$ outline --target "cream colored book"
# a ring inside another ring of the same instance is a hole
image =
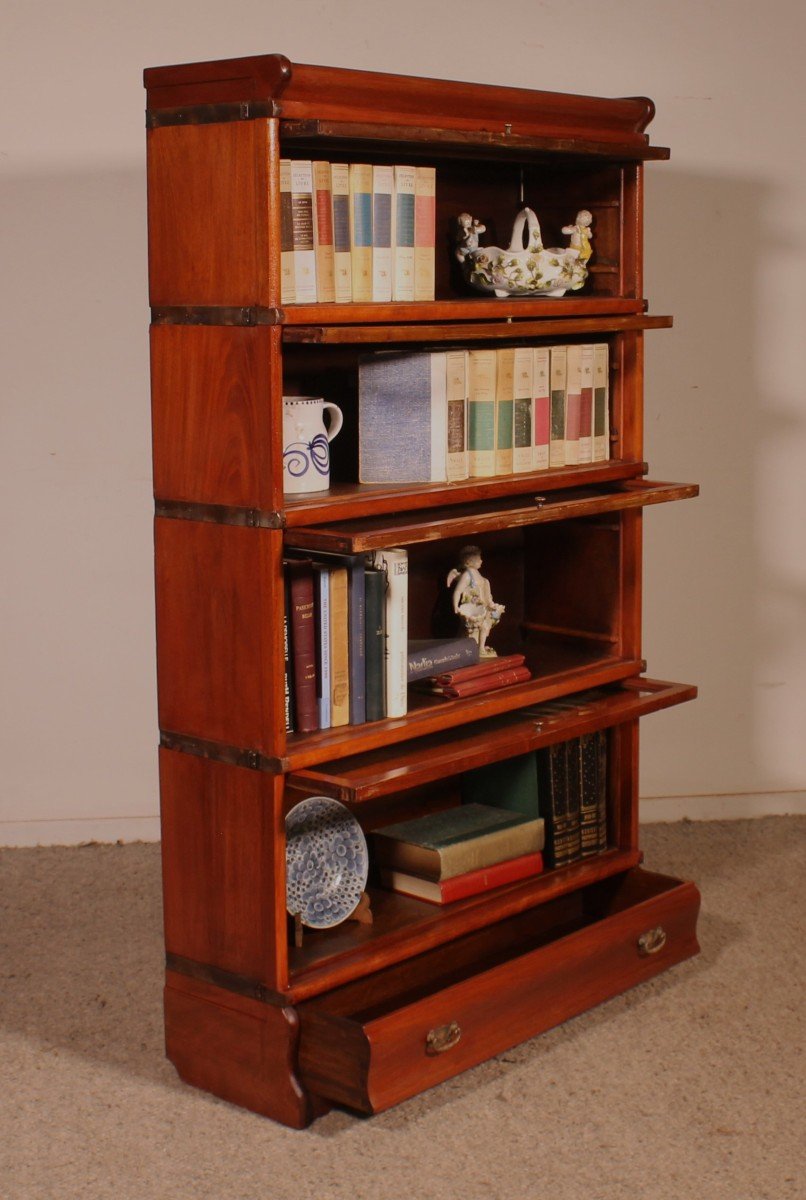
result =
[[[513,437],[512,467],[513,473],[524,473],[532,470],[533,462],[533,369],[534,353],[532,347],[516,347],[514,353]]]
[[[470,477],[488,477],[495,475],[495,408],[496,386],[496,351],[489,349],[468,351],[468,468]]]
[[[513,473],[513,421],[514,399],[514,363],[515,351],[511,348],[497,349],[495,405],[495,423],[496,427],[495,446],[495,475],[501,475]]]
[[[281,214],[280,237],[281,281],[281,304],[286,305],[295,303],[294,258],[291,182],[291,162],[287,159],[280,159],[280,200]]]
[[[592,463],[593,387],[594,349],[593,344],[584,344],[582,348],[581,365],[581,386],[579,452],[578,460],[580,464]]]
[[[393,224],[392,244],[393,248],[393,300],[407,302],[414,301],[415,263],[415,202],[416,170],[414,166],[396,165],[394,169]]]
[[[375,165],[372,169],[373,184],[372,243],[372,302],[377,303],[391,302],[393,286],[392,212],[394,184],[394,173],[392,165]]]
[[[450,483],[468,478],[467,421],[468,393],[468,352],[464,350],[455,350],[446,352],[447,445],[447,478]]]
[[[594,347],[593,452],[593,462],[607,461],[610,457],[609,381],[609,346],[605,343],[597,344]]]
[[[534,349],[533,372],[533,415],[534,427],[533,450],[533,470],[543,470],[549,468],[549,454],[551,411],[550,376],[550,351],[548,347],[538,347]]]
[[[553,468],[565,466],[565,418],[567,367],[567,345],[551,346],[550,353],[550,376],[551,398],[549,457],[549,466]]]
[[[350,164],[349,170],[350,186],[350,222],[352,285],[352,298],[354,303],[371,303],[373,294],[372,263],[373,248],[372,197],[373,185],[372,166],[368,164]]]
[[[579,461],[579,452],[582,376],[582,345],[568,345],[567,350],[567,372],[565,426],[565,465],[576,465]]]
[[[313,175],[311,161],[292,161],[290,165],[291,173],[292,221],[294,251],[294,283],[296,303],[316,303],[317,297],[313,207]]]
[[[334,279],[335,301],[339,303],[348,303],[352,301],[352,271],[350,225],[350,194],[349,165],[345,163],[332,163],[331,168],[332,206],[332,217],[334,248]]]
[[[350,711],[350,688],[348,636],[349,625],[348,610],[348,571],[344,566],[330,571],[330,679],[331,727],[349,725]]]
[[[406,549],[394,548],[375,550],[372,554],[372,565],[386,573],[386,592],[387,664],[386,686],[387,718],[405,716],[407,711],[408,665],[408,558]]]
[[[325,161],[312,162],[314,240],[316,263],[316,284],[318,301],[327,303],[335,301],[333,225],[332,216],[332,197],[331,164]]]
[[[414,300],[419,301],[430,301],[435,299],[435,222],[436,200],[436,168],[418,166],[416,170],[415,195],[415,239],[414,244],[415,258]]]

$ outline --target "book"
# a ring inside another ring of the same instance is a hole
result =
[[[318,729],[316,682],[315,619],[313,571],[310,561],[286,560],[284,565],[289,581],[289,619],[292,671],[294,683],[294,727],[297,732],[311,732]]]
[[[519,667],[525,663],[525,654],[511,654],[482,660],[472,666],[458,668],[443,672],[435,677],[435,682],[439,684],[453,684],[497,673],[501,671]]]
[[[596,343],[594,347],[594,364],[593,368],[594,378],[593,409],[593,444],[592,453],[594,463],[610,459],[609,389],[609,346],[605,343]]]
[[[580,841],[582,858],[599,852],[599,799],[597,775],[598,771],[598,754],[595,734],[580,735]]]
[[[335,302],[334,248],[331,163],[323,161],[313,161],[312,166],[313,192],[313,214],[317,301],[322,302]]]
[[[515,474],[532,471],[534,452],[533,385],[534,352],[532,347],[518,347],[514,349],[513,398],[513,446],[512,469]]]
[[[292,667],[290,649],[290,634],[289,630],[290,618],[290,594],[289,581],[285,577],[284,586],[283,639],[284,661],[284,706],[285,728],[286,732],[293,732],[294,728],[293,717],[293,701],[291,683],[291,677]]]
[[[350,228],[350,192],[349,165],[342,163],[332,163],[331,168],[333,242],[334,244],[334,298],[337,303],[348,303],[352,301],[352,270]]]
[[[382,571],[385,578],[386,629],[387,633],[386,680],[386,717],[391,718],[405,716],[407,711],[407,690],[408,678],[407,655],[408,619],[408,557],[405,548],[385,548],[372,552],[372,566]]]
[[[446,398],[447,420],[447,450],[446,475],[449,482],[466,479],[468,474],[467,429],[468,379],[468,355],[466,350],[452,350],[446,352]]]
[[[495,428],[495,474],[510,474],[513,470],[513,420],[514,398],[514,361],[515,351],[511,348],[501,348],[496,351]]]
[[[426,678],[431,678],[450,667],[454,668],[477,663],[479,656],[478,642],[468,637],[451,639],[409,640],[407,644],[407,677],[409,683]]]
[[[539,789],[542,815],[545,821],[545,848],[547,865],[553,868],[565,866],[578,858],[581,850],[580,837],[580,815],[578,805],[575,812],[573,792],[569,793],[569,742],[563,741],[537,752]]]
[[[580,415],[579,464],[592,463],[593,403],[593,383],[594,349],[593,344],[583,344],[582,349],[581,370]]]
[[[607,756],[608,735],[606,730],[599,730],[594,735],[596,744],[597,766],[598,831],[598,852],[606,851],[608,845],[607,826],[608,770]]]
[[[408,873],[391,869],[380,868],[381,883],[388,889],[438,904],[446,904],[540,874],[543,868],[543,857],[539,851],[512,858],[496,864],[442,880],[430,880]]]
[[[568,823],[567,838],[563,850],[566,862],[576,862],[581,856],[581,808],[582,792],[581,761],[581,739],[577,737],[565,741],[567,784],[567,809]]]
[[[372,836],[376,860],[381,867],[390,867],[433,880],[443,880],[542,849],[544,830],[542,820],[528,818],[521,814],[477,804],[466,804],[376,829]]]
[[[478,349],[468,351],[468,469],[470,477],[486,477],[495,475],[496,456],[495,451],[496,350]]]
[[[375,164],[372,169],[373,188],[372,201],[373,205],[372,226],[372,301],[378,303],[391,302],[393,289],[392,209],[394,182],[393,166]]]
[[[435,247],[436,173],[433,167],[417,166],[415,176],[415,228],[414,257],[415,261],[414,296],[415,301],[432,301],[435,296]]]
[[[550,347],[550,394],[551,398],[550,421],[549,465],[551,468],[565,466],[565,424],[567,357],[567,345]]]
[[[317,705],[320,729],[331,728],[331,644],[330,591],[330,567],[315,562],[311,565],[314,573],[315,630],[316,634],[316,679]]]
[[[465,773],[460,779],[462,803],[479,803],[521,813],[531,818],[540,817],[537,754],[533,751],[500,762],[492,763]]]
[[[401,482],[405,483],[446,481],[447,475],[447,427],[446,354],[442,352],[420,352],[412,354],[378,354],[362,359],[359,364],[359,481],[364,484]]]
[[[528,681],[531,677],[531,671],[524,666],[487,674],[462,682],[444,685],[438,684],[430,688],[433,693],[449,699],[464,698]]]
[[[349,593],[347,568],[334,566],[330,571],[330,593],[329,597],[330,619],[330,671],[331,727],[347,726],[350,721],[350,683],[349,660]]]
[[[386,578],[384,572],[369,565],[365,570],[365,665],[366,687],[366,721],[382,720],[386,715],[386,624],[385,591]]]
[[[550,384],[550,352],[548,347],[534,348],[533,377],[533,415],[534,421],[533,470],[543,470],[549,468],[549,454],[551,407]]]
[[[415,205],[416,171],[415,166],[395,165],[394,170],[393,228],[393,300],[411,302],[415,297]]]
[[[316,274],[316,259],[314,237],[312,162],[292,160],[290,164],[294,276],[295,303],[315,303],[317,299]]]
[[[294,264],[294,248],[291,187],[291,162],[287,159],[280,159],[280,249],[281,271],[281,301],[283,305],[295,303]]]
[[[350,196],[350,235],[352,282],[352,301],[358,303],[371,303],[373,294],[372,281],[373,215],[372,201],[373,195],[373,177],[371,164],[350,163],[349,168]]]
[[[567,351],[566,401],[565,418],[565,465],[576,465],[579,461],[581,421],[582,359],[582,345],[568,345]]]

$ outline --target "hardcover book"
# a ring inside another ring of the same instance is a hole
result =
[[[565,465],[576,465],[579,461],[581,422],[582,360],[582,345],[569,345],[567,349],[567,369],[565,431]]]
[[[291,171],[291,192],[294,257],[294,291],[296,303],[315,303],[317,299],[316,264],[314,234],[312,162],[308,161],[292,161],[290,165]]]
[[[280,159],[280,213],[281,301],[283,305],[295,303],[294,264],[294,244],[291,183],[291,162],[287,159]]]
[[[592,344],[582,345],[581,368],[579,460],[579,464],[592,463],[593,403],[593,384],[594,348]]]
[[[496,350],[479,349],[468,351],[468,468],[470,477],[486,477],[495,475],[495,444],[496,370]]]
[[[496,426],[495,449],[495,475],[510,474],[513,470],[513,428],[515,351],[511,347],[496,350],[497,360],[496,364],[495,419]]]
[[[471,666],[461,667],[442,672],[434,678],[437,684],[449,684],[465,682],[469,680],[499,673],[503,671],[523,666],[525,662],[525,654],[514,654],[482,660]]]
[[[331,713],[331,727],[347,726],[350,722],[350,680],[349,657],[349,595],[348,572],[346,567],[333,567],[330,572],[330,603]]]
[[[333,212],[332,218],[334,250],[334,284],[335,302],[340,303],[348,303],[352,301],[352,269],[350,223],[350,193],[349,164],[333,163],[331,167],[332,200]]]
[[[372,552],[372,566],[383,572],[385,581],[385,595],[387,642],[386,677],[386,714],[388,718],[405,716],[407,711],[407,689],[408,679],[407,656],[408,618],[408,557],[405,548],[385,548]]]
[[[365,631],[366,721],[382,720],[386,715],[386,666],[387,646],[385,592],[386,577],[383,571],[369,565],[365,569]]]
[[[380,874],[383,885],[391,890],[416,897],[437,904],[446,904],[540,874],[543,868],[542,853],[527,854],[443,880],[432,880],[397,870],[382,868]]]
[[[442,352],[395,355],[380,354],[363,359],[359,365],[359,481],[364,484],[402,482],[437,482],[447,480],[447,437],[446,354]]]
[[[416,170],[415,185],[415,267],[414,300],[419,301],[432,301],[435,296],[435,247],[436,173],[434,167],[418,166]]]
[[[350,193],[350,228],[352,283],[352,300],[357,303],[368,303],[372,302],[373,286],[372,263],[373,233],[373,178],[371,165],[351,163],[349,167]]]
[[[609,460],[610,456],[609,391],[609,346],[605,343],[596,343],[594,347],[594,404],[593,427],[593,462]]]
[[[318,729],[318,718],[316,682],[315,617],[313,572],[310,561],[288,561],[284,563],[289,581],[289,616],[292,670],[294,683],[294,727],[297,732],[311,732]]]
[[[393,301],[413,302],[415,296],[415,206],[416,170],[414,166],[396,165],[394,169],[393,234]]]
[[[435,684],[429,690],[448,699],[459,699],[481,694],[528,681],[531,677],[531,671],[524,666],[488,673],[466,681],[443,685]]]
[[[517,347],[514,352],[513,427],[513,448],[512,469],[514,473],[530,472],[533,468],[534,423],[533,416],[533,378],[534,352],[532,347]]]
[[[456,668],[477,663],[479,658],[479,644],[468,636],[454,639],[441,639],[409,640],[407,644],[407,669],[409,682],[434,677],[450,668]]]
[[[393,289],[392,207],[394,184],[393,166],[375,164],[372,169],[373,182],[372,253],[372,301],[378,303],[391,302]]]
[[[468,355],[466,350],[446,351],[447,454],[446,474],[449,482],[466,479],[468,475],[467,426],[468,382]]]
[[[332,201],[331,166],[329,162],[315,160],[312,164],[314,237],[316,265],[316,282],[317,298],[319,302],[333,302],[335,298],[334,257],[334,245]]]
[[[316,661],[317,703],[320,729],[331,728],[331,626],[330,603],[330,568],[313,562],[316,634]]]
[[[534,427],[533,470],[542,470],[549,468],[549,453],[551,414],[550,373],[550,352],[548,347],[534,349],[533,380],[533,405]]]
[[[567,369],[567,345],[550,347],[550,379],[551,399],[550,422],[549,466],[553,468],[565,466],[566,391]]]
[[[382,866],[390,867],[433,880],[442,880],[542,849],[544,823],[539,819],[531,819],[521,814],[477,804],[467,804],[429,814],[422,817],[390,825],[374,831],[372,836],[377,861]]]

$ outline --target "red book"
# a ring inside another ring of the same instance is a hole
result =
[[[289,618],[294,699],[294,727],[297,732],[311,732],[319,729],[317,697],[314,596],[313,570],[310,562],[285,560],[284,566],[289,579]]]
[[[527,854],[441,881],[428,880],[417,876],[394,870],[381,869],[381,880],[387,888],[438,904],[446,904],[541,873],[543,868],[542,853],[536,852]]]
[[[463,698],[527,681],[532,677],[529,669],[525,667],[516,668],[449,685],[437,686],[433,691],[447,698]]]
[[[513,654],[506,656],[496,657],[484,660],[466,667],[458,667],[453,670],[441,673],[433,677],[435,682],[441,685],[453,684],[481,677],[495,674],[505,670],[523,666],[526,657],[522,654]]]

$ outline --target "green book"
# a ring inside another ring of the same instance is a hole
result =
[[[376,859],[380,865],[406,871],[430,879],[447,879],[543,848],[543,822],[520,813],[481,804],[464,804],[459,806],[381,828],[374,832],[373,839]]]
[[[461,780],[462,799],[465,804],[477,803],[520,813],[529,818],[539,817],[538,778],[536,752],[529,753],[500,762],[491,764],[466,773]]]

